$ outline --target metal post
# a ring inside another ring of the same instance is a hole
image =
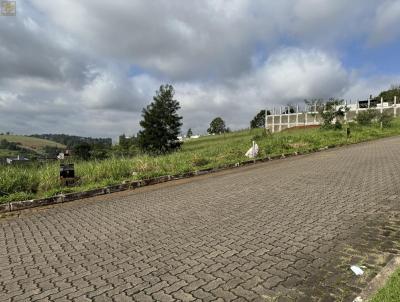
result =
[[[299,109],[299,105],[297,105],[296,112],[296,128],[298,126],[299,118],[298,119],[299,115],[298,116]]]
[[[288,111],[287,118],[287,128],[290,128],[290,108],[291,107],[287,106],[287,113]]]
[[[279,133],[282,129],[282,105],[280,108],[279,123]]]
[[[381,97],[381,107],[380,112],[383,113],[383,97]]]
[[[398,116],[397,115],[397,96],[394,96],[394,117]]]
[[[346,123],[347,121],[347,111],[345,110],[345,114],[344,119]],[[345,102],[345,109],[347,108],[347,99]]]

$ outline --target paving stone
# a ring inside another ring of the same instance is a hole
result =
[[[215,174],[72,202],[39,209],[30,209],[13,216],[0,219],[0,284],[1,300],[8,301],[212,301],[262,301],[268,296],[290,301],[351,300],[365,284],[365,279],[355,281],[348,269],[351,263],[360,262],[368,267],[366,276],[373,276],[388,260],[383,256],[392,253],[399,253],[400,211],[398,182],[400,137],[395,137],[309,155],[264,163]]]

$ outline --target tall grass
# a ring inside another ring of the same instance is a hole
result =
[[[376,124],[367,127],[351,124],[351,135],[348,139],[345,130],[337,130],[301,129],[286,131],[268,136],[262,129],[246,130],[215,136],[209,136],[190,140],[184,143],[182,149],[170,154],[154,157],[144,155],[131,158],[112,158],[100,161],[81,161],[75,162],[76,175],[80,178],[78,186],[70,188],[61,187],[58,179],[59,171],[59,164],[55,162],[39,166],[0,166],[0,191],[7,193],[8,195],[0,197],[0,202],[27,199],[36,197],[51,196],[56,194],[77,191],[120,183],[126,180],[133,180],[166,175],[179,174],[206,168],[219,167],[245,160],[244,154],[251,145],[252,140],[256,141],[260,148],[259,157],[263,157],[298,152],[306,152],[328,146],[334,146],[354,143],[389,136],[400,134],[400,119],[396,119],[390,128],[380,129]]]

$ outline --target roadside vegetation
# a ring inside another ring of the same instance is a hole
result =
[[[374,121],[365,126],[354,123],[350,123],[351,135],[347,137],[346,126],[341,129],[296,129],[270,134],[261,128],[201,137],[197,139],[189,139],[182,144],[181,148],[176,151],[156,156],[141,154],[129,157],[115,156],[102,160],[74,160],[76,175],[80,178],[77,187],[61,187],[59,181],[59,162],[54,162],[24,166],[1,166],[0,171],[0,189],[4,195],[0,197],[0,202],[46,197],[58,194],[79,191],[116,184],[126,181],[166,175],[174,175],[207,168],[216,168],[246,160],[245,153],[251,146],[253,140],[257,142],[260,149],[259,158],[284,154],[292,154],[296,152],[308,152],[322,148],[356,143],[389,136],[400,135],[400,118],[393,120],[388,126],[382,128],[378,122]]]
[[[380,289],[377,293],[370,301],[371,302],[397,302],[399,301],[400,293],[400,269],[398,269],[390,278],[387,282],[384,287]]]
[[[30,160],[29,164],[0,166],[0,203],[5,202],[52,196],[59,194],[80,191],[118,184],[123,182],[167,175],[176,175],[203,169],[218,168],[248,160],[245,155],[254,140],[259,147],[258,158],[264,158],[299,153],[306,153],[323,148],[356,143],[389,136],[400,135],[400,118],[395,119],[390,115],[375,109],[360,111],[354,123],[347,124],[344,117],[348,109],[343,100],[331,99],[327,102],[317,99],[305,102],[319,113],[321,124],[319,128],[291,129],[273,134],[265,130],[265,117],[272,113],[262,109],[250,122],[250,129],[232,132],[221,117],[217,117],[212,120],[207,131],[210,135],[197,138],[190,138],[194,133],[188,128],[186,140],[178,139],[182,124],[182,118],[179,114],[180,104],[174,97],[174,88],[170,85],[162,85],[151,102],[142,112],[141,131],[135,136],[120,135],[118,145],[112,145],[111,139],[100,138],[96,139],[58,134],[35,135],[35,137],[13,137],[7,133],[0,138],[0,154],[7,152],[19,153],[21,148],[37,150],[44,150],[45,158],[40,160]],[[72,150],[72,155],[65,158],[64,163],[74,163],[76,180],[74,187],[63,187],[59,179],[60,163],[56,160],[58,152],[62,152],[61,147]],[[397,86],[386,92],[385,97],[389,97],[398,92]],[[286,108],[286,113],[296,112],[292,105]]]

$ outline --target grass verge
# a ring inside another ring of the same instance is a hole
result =
[[[376,294],[370,301],[371,302],[399,302],[400,300],[400,269],[398,269],[390,278],[387,282],[384,287],[379,290]]]
[[[246,160],[245,153],[251,146],[252,139],[256,141],[260,149],[259,158],[297,152],[309,152],[328,146],[336,146],[356,143],[389,136],[400,135],[400,118],[395,120],[390,128],[381,129],[376,125],[362,127],[355,124],[351,125],[351,136],[347,139],[346,130],[299,129],[267,135],[263,129],[244,130],[222,135],[202,137],[185,142],[181,150],[170,154],[154,157],[143,155],[132,158],[112,158],[100,161],[75,162],[76,175],[80,177],[80,182],[78,186],[69,188],[61,187],[58,179],[59,163],[54,162],[41,165],[19,166],[0,166],[0,191],[9,194],[0,197],[0,202],[6,202],[53,196],[58,194],[82,191],[117,184],[123,182],[160,176],[181,174],[202,169],[223,167],[227,165]]]

